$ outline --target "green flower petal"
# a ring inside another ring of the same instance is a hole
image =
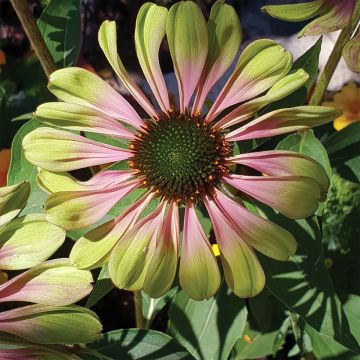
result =
[[[310,76],[302,69],[300,69],[295,72],[284,77],[274,84],[265,95],[259,97],[244,103],[223,117],[215,124],[214,128],[226,128],[234,125],[240,122],[247,120],[252,117],[255,113],[268,104],[281,99],[292,93],[303,86]]]
[[[69,305],[78,301],[88,295],[91,292],[93,279],[90,271],[80,270],[70,265],[69,259],[56,259],[41,264],[11,279],[0,287],[0,302],[13,301],[23,301],[46,305],[53,305],[58,306]]]
[[[71,306],[63,307],[39,305],[29,305],[0,313],[0,330],[40,344],[61,344],[90,343],[99,337],[102,329],[101,323],[95,313],[79,306]]]
[[[161,43],[165,35],[166,21],[168,11],[165,7],[158,6],[152,3],[145,3],[141,8],[138,13],[136,21],[135,36],[135,43],[137,55],[140,65],[156,99],[162,110],[162,111],[166,112],[170,109],[170,104],[167,90],[160,66],[158,56]]]
[[[93,132],[107,135],[115,137],[131,139],[135,135],[116,120],[99,111],[83,105],[75,104],[70,104],[62,102],[52,102],[50,103],[44,103],[38,107],[35,114],[37,119],[45,124],[62,128],[68,130]]]
[[[180,261],[179,278],[180,284],[182,288],[188,296],[196,300],[203,300],[212,297],[216,292],[220,285],[220,274],[217,262],[209,242],[205,235],[201,225],[198,219],[193,205],[187,205],[185,212],[182,248]]]
[[[62,191],[81,191],[85,189],[79,182],[79,181],[69,174],[65,172],[61,173],[53,173],[49,171],[39,168],[36,180],[39,187],[44,191],[48,193],[54,193]]]
[[[206,206],[213,224],[217,243],[219,247],[221,259],[223,266],[226,281],[230,289],[239,297],[245,298],[254,296],[261,292],[265,284],[265,276],[262,268],[254,252],[241,237],[235,224],[230,224],[230,222],[223,212],[216,205],[213,201],[207,201]]]
[[[29,196],[30,192],[30,187],[28,182],[21,183],[10,186],[0,188],[0,226],[4,225],[10,221],[18,215],[25,204]]]
[[[207,115],[207,119],[211,122],[221,112],[227,108],[238,103],[246,101],[259,95],[271,87],[288,73],[292,65],[292,55],[288,52],[280,45],[273,41],[265,39],[261,39],[253,42],[242,52],[234,71],[217,98]]]
[[[51,92],[59,99],[66,102],[90,107],[104,113],[110,117],[122,120],[135,127],[143,126],[143,121],[129,103],[107,83],[98,76],[84,69],[75,67],[69,67],[53,72],[50,76],[48,87]]]
[[[108,267],[110,276],[115,285],[119,288],[134,291],[139,290],[143,287],[146,274],[150,260],[154,252],[155,245],[159,236],[163,221],[164,207],[165,204],[160,204],[157,209],[141,221],[137,223],[135,227],[118,242],[111,253]]]
[[[156,118],[157,114],[155,110],[149,101],[126,70],[118,54],[117,45],[116,23],[113,21],[109,21],[107,20],[102,23],[99,30],[98,37],[99,44],[111,66],[122,81],[124,85],[136,100],[150,116]]]
[[[214,85],[231,65],[239,49],[242,36],[241,26],[236,12],[233,7],[219,0],[214,3],[211,9],[210,16],[207,25],[209,44],[208,54],[203,73],[201,77],[198,91],[194,102],[193,111],[195,113],[201,110],[203,104],[208,93]]]
[[[304,3],[284,5],[270,5],[262,7],[261,10],[266,13],[275,18],[287,21],[294,22],[298,22],[306,20],[314,17],[318,15],[322,10],[324,0],[317,0]]]
[[[351,71],[358,73],[360,73],[360,30],[359,28],[356,34],[345,46],[343,50],[343,56],[347,64]]]
[[[170,51],[178,84],[180,103],[180,111],[184,112],[189,103],[193,93],[201,75],[206,60],[208,49],[208,36],[206,24],[203,14],[197,5],[191,1],[182,1],[175,4],[171,7],[167,18],[166,31]]]
[[[64,242],[66,234],[64,230],[54,225],[47,222],[44,215],[38,214],[31,214],[15,219],[11,222],[0,229],[0,268],[6,270],[17,270],[29,268],[37,265],[49,258]]]
[[[165,294],[172,286],[175,276],[178,259],[178,245],[180,232],[179,225],[179,220],[178,209],[176,205],[171,204],[166,215],[163,228],[159,240],[156,245],[156,248],[150,260],[146,276],[144,282],[143,290],[152,298],[157,298]]]

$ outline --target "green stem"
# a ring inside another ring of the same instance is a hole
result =
[[[142,329],[145,327],[143,314],[142,305],[142,301],[141,292],[139,291],[134,291],[133,296],[134,296],[135,316],[136,323],[136,327]]]
[[[56,68],[50,53],[46,45],[31,11],[26,0],[11,0],[11,3],[32,46],[42,66],[47,77],[49,78],[50,74],[56,70]]]
[[[318,81],[311,98],[309,104],[312,105],[321,105],[326,90],[337,66],[341,58],[343,49],[349,40],[359,21],[360,13],[360,1],[358,0],[356,4],[353,16],[352,21],[349,25],[342,30],[337,40],[333,50]]]

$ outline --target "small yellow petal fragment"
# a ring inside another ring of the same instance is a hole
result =
[[[243,337],[243,338],[248,344],[252,344],[253,343],[253,339],[248,335],[245,334]]]
[[[215,256],[219,256],[220,255],[220,251],[218,246],[217,244],[213,244],[212,246],[212,250]]]

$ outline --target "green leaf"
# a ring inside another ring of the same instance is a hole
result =
[[[261,332],[254,330],[248,328],[248,327],[244,330],[242,339],[237,342],[234,348],[235,353],[234,360],[241,360],[256,359],[260,358],[265,357],[274,353],[273,347],[279,331],[273,331],[262,334]]]
[[[323,335],[318,333],[315,329],[308,325],[304,327],[311,339],[314,354],[318,360],[326,359],[353,360],[358,360],[360,356],[355,354],[337,342]],[[359,341],[360,338],[360,318],[358,309],[360,305],[360,297],[355,295],[349,295],[344,305],[344,310],[347,315],[352,333]]]
[[[291,232],[299,243],[297,254],[288,262],[277,262],[259,255],[267,277],[267,289],[294,313],[298,314],[303,320],[325,336],[336,340],[348,348],[358,352],[359,347],[349,328],[349,324],[339,300],[334,290],[332,282],[324,262],[322,250],[321,235],[318,223],[314,217],[304,220],[292,221],[268,209],[264,209],[268,218]]]
[[[325,140],[324,145],[328,152],[329,156],[331,160],[342,160],[347,159],[360,154],[360,122],[356,122],[351,124],[340,131],[336,132]]]
[[[48,48],[52,56],[56,66],[60,68],[76,65],[77,59],[81,46],[82,39],[80,9],[80,0],[69,0],[65,1],[61,0],[51,0],[48,6],[45,8],[38,21],[38,26]]]
[[[28,181],[32,189],[36,186],[36,180],[37,168],[26,159],[22,149],[22,141],[25,136],[33,130],[37,128],[42,126],[37,120],[33,119],[23,125],[14,137],[13,142],[11,148],[11,163],[8,174],[8,185],[13,185],[24,181]]]
[[[290,73],[294,72],[299,69],[303,69],[309,74],[309,78],[305,84],[301,88],[284,98],[271,104],[264,109],[261,113],[266,113],[274,110],[283,108],[296,106],[300,106],[304,104],[308,93],[316,79],[318,74],[319,58],[322,42],[322,38],[318,38],[320,39],[308,50],[294,62]]]
[[[114,288],[114,286],[112,282],[108,273],[107,265],[104,265],[101,270],[93,289],[86,303],[86,307],[89,308],[93,306]]]
[[[22,147],[22,141],[25,136],[26,135],[37,128],[44,126],[35,119],[31,119],[22,126],[14,137],[11,149],[11,162],[8,174],[8,184],[11,185],[24,181],[28,181],[31,188],[31,192],[27,203],[19,215],[25,215],[33,213],[43,213],[43,205],[47,196],[45,192],[38,187],[36,183],[37,167],[30,163],[25,156]]]
[[[153,320],[157,314],[174,296],[179,288],[175,287],[171,289],[166,293],[162,296],[158,298],[152,298],[142,291],[141,293],[142,299],[142,304],[143,316],[145,320],[145,328],[149,328]]]
[[[114,360],[123,359],[138,359],[155,360],[159,359],[174,360],[189,360],[193,359],[176,341],[169,336],[160,332],[151,330],[131,329],[120,329],[103,334],[99,340],[90,345],[90,347],[95,349],[103,355],[107,356]]]
[[[339,173],[345,178],[354,182],[360,182],[360,122],[356,122],[341,130],[335,133],[328,138],[326,140],[324,144],[328,152],[332,165],[337,168]]]
[[[182,291],[178,292],[173,299],[170,310],[170,315],[169,331],[172,336],[190,352],[196,359],[212,359],[227,360],[236,341],[241,335],[246,323],[247,311],[244,300],[239,298],[231,293],[224,282],[215,297],[204,301],[196,301],[190,298]]]
[[[303,132],[289,135],[286,138],[279,142],[276,148],[278,150],[288,150],[304,154],[309,156],[321,164],[324,168],[330,179],[331,175],[331,167],[328,156],[326,150],[322,144],[315,136],[312,130],[310,130]]]

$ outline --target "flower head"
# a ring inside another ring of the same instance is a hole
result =
[[[334,128],[338,131],[355,122],[360,121],[360,89],[353,81],[343,87],[339,92],[335,94],[333,100],[324,102],[323,105],[327,106],[331,106],[338,109],[342,110],[342,115],[334,120]]]
[[[107,263],[112,280],[120,288],[131,290],[144,289],[150,296],[159,297],[172,286],[180,255],[179,276],[180,284],[189,296],[195,299],[210,298],[217,290],[221,281],[218,264],[200,220],[206,212],[212,221],[227,284],[240,297],[254,296],[262,290],[266,278],[254,250],[278,260],[285,260],[295,253],[296,243],[291,234],[270,221],[248,211],[240,199],[245,194],[272,207],[290,218],[302,218],[311,215],[325,197],[328,187],[328,179],[322,167],[309,157],[288,151],[266,151],[235,155],[234,144],[243,140],[264,138],[310,128],[333,120],[340,112],[329,107],[303,106],[276,110],[256,117],[257,112],[271,102],[281,99],[302,86],[309,77],[302,69],[290,73],[292,57],[284,48],[270,40],[258,40],[249,45],[240,56],[230,77],[208,112],[203,107],[209,92],[233,62],[240,46],[241,28],[234,8],[219,1],[213,5],[208,24],[194,1],[177,2],[169,10],[151,3],[142,5],[136,22],[135,43],[139,61],[157,104],[151,103],[125,70],[117,51],[116,27],[114,22],[104,21],[99,32],[99,41],[106,57],[125,86],[147,114],[141,117],[125,99],[97,76],[83,69],[71,68],[59,70],[50,76],[49,90],[63,102],[42,104],[35,113],[41,122],[64,129],[41,127],[24,137],[23,146],[27,159],[40,168],[38,184],[50,194],[45,205],[46,218],[52,223],[69,230],[83,228],[94,224],[119,202],[136,193],[138,198],[114,219],[90,230],[75,243],[70,256],[71,262],[80,268],[95,268]],[[171,102],[158,60],[159,48],[166,34],[179,90],[179,100],[177,104]],[[73,170],[113,162],[118,164],[97,174],[87,181],[79,181],[66,172]],[[93,132],[128,141],[128,146],[119,147],[91,140],[68,130]],[[252,169],[248,176],[236,172],[238,168]]]
[[[287,21],[298,22],[314,18],[317,17],[314,19],[299,32],[299,37],[306,36],[311,36],[323,34],[345,28],[350,22],[351,22],[356,0],[315,0],[304,3],[284,5],[272,5],[264,6],[262,10],[275,18]]]

